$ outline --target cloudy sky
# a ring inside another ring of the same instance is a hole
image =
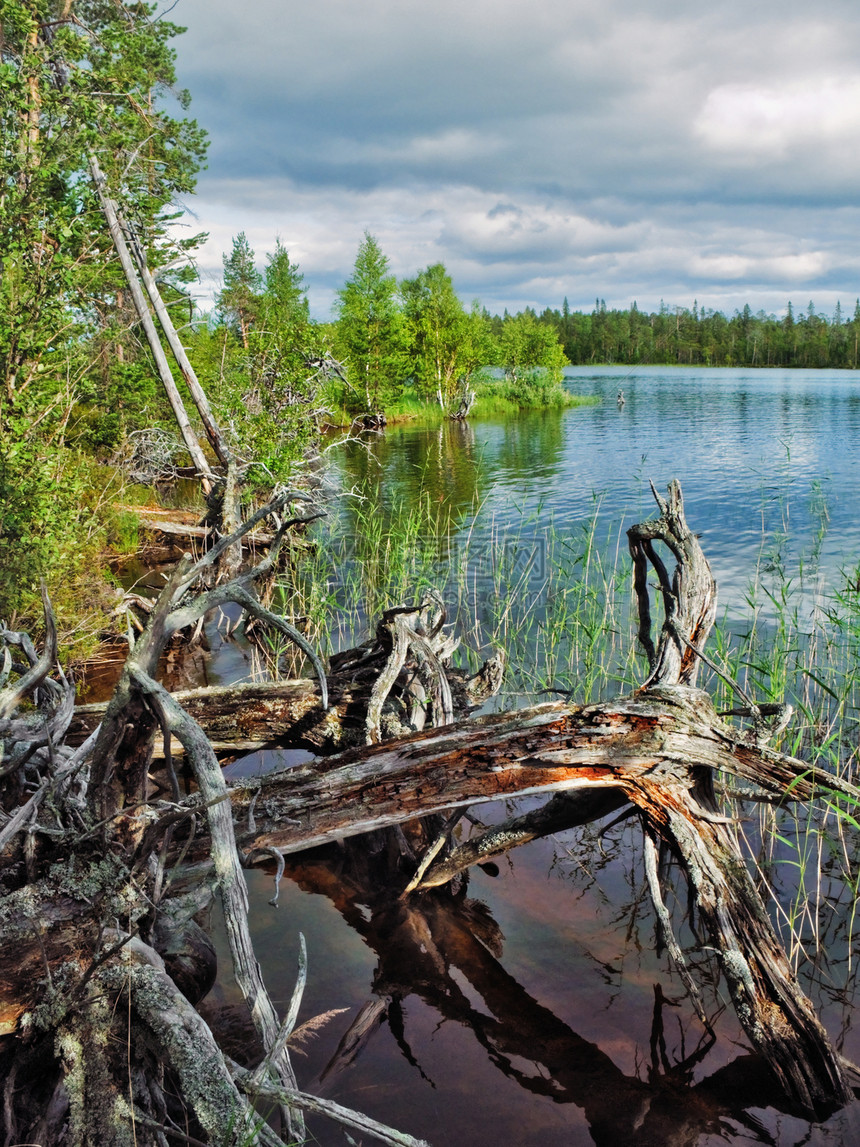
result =
[[[477,296],[492,310],[551,305],[590,310],[597,296],[610,306],[702,305],[730,311],[745,304],[782,314],[788,299],[830,315],[838,299],[851,311],[860,292],[860,3],[841,0],[816,7],[807,0],[699,0],[431,0],[178,0],[169,17],[189,29],[176,43],[180,81],[193,96],[192,112],[212,136],[209,162],[191,206],[210,239],[200,258],[204,294],[218,289],[222,254],[244,229],[262,266],[278,235],[303,270],[315,315],[328,319],[335,292],[349,274],[364,230],[375,234],[399,277],[442,260],[465,302]]]

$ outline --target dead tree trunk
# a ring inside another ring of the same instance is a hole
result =
[[[147,292],[190,391],[219,462],[226,468],[232,458],[213,415],[206,395],[188,359],[147,263],[145,253],[132,229],[123,218],[116,201],[111,197],[104,174],[94,152],[89,152],[88,163],[102,210],[140,321],[179,428],[194,465],[202,477],[204,490],[208,493],[212,485],[211,470],[192,427],[175,383],[135,269],[136,262]],[[68,69],[65,61],[59,53],[52,61],[55,85],[61,90],[68,85]],[[55,23],[42,24],[40,34],[48,45],[55,45]],[[65,0],[61,16],[61,23],[69,19],[72,0]],[[127,241],[127,235],[134,253],[134,262]]]
[[[158,285],[149,268],[145,251],[138,235],[129,222],[120,215],[119,223],[128,240],[141,279],[146,289],[147,294],[194,402],[211,445],[220,463],[226,470],[230,464],[232,456],[214,416],[206,394],[200,383],[162,297]]]
[[[430,863],[419,887],[438,886],[466,867],[546,832],[587,821],[630,802],[639,810],[647,840],[663,840],[683,863],[699,910],[718,951],[738,1014],[753,1045],[764,1055],[790,1097],[807,1112],[850,1095],[843,1067],[790,968],[732,834],[713,797],[713,774],[721,770],[778,795],[790,786],[795,799],[811,799],[821,787],[858,795],[851,785],[763,747],[764,717],[753,705],[753,733],[730,726],[718,717],[708,696],[694,687],[702,650],[716,612],[716,587],[697,540],[686,525],[679,486],[672,484],[668,501],[658,498],[662,516],[629,531],[640,617],[639,635],[652,667],[646,685],[630,698],[577,710],[559,702],[512,714],[501,714],[413,735],[406,740],[351,751],[264,781],[266,813],[255,816],[253,831],[242,825],[255,793],[233,790],[240,846],[251,856],[270,849],[283,854],[454,808],[541,791],[561,793],[541,810],[497,828]],[[389,658],[367,706],[369,736],[379,727],[377,700],[404,665],[406,636],[401,617],[390,617]],[[649,562],[657,574],[665,616],[659,641],[653,640],[647,578]],[[654,545],[661,541],[676,558],[672,578]],[[194,843],[190,855],[202,860],[209,846],[203,839]]]
[[[202,477],[205,490],[209,490],[213,482],[212,471],[189,420],[150,312],[133,263],[122,229],[116,205],[109,195],[104,176],[95,156],[90,156],[90,168],[98,193],[100,202],[132,296],[137,313],[151,350],[159,376],[166,392],[179,428],[193,463]]]
[[[329,709],[320,709],[318,683],[309,679],[293,679],[275,682],[243,682],[228,686],[211,686],[175,691],[172,696],[203,729],[214,751],[224,759],[269,747],[300,748],[326,755],[366,742],[368,706],[384,657],[367,656],[367,647],[350,652],[367,658],[362,666],[343,665],[343,654],[333,659],[327,675]],[[501,680],[501,659],[495,656],[476,675],[445,665],[446,679],[452,691],[453,714],[459,721],[495,693]],[[380,715],[390,738],[394,729],[403,736],[415,731],[409,722],[417,720],[414,684],[407,679],[410,667],[407,663],[402,681],[397,681]],[[108,702],[76,706],[67,735],[68,744],[78,746],[102,722]],[[163,757],[163,745],[159,742],[153,748],[154,759]],[[175,754],[184,752],[175,738],[171,750]],[[424,708],[428,701],[418,702]]]
[[[839,1057],[795,978],[726,821],[718,812],[713,791],[713,770],[687,758],[670,778],[641,777],[628,788],[628,796],[641,812],[646,834],[661,838],[682,861],[698,908],[711,933],[739,1017],[754,1046],[764,1056],[787,1092],[806,1112],[821,1109],[831,1101],[847,1102],[852,1095]],[[685,522],[680,486],[672,482],[667,502],[654,492],[662,513],[658,519],[632,527],[629,533],[640,619],[639,638],[649,655],[651,671],[644,690],[689,689],[694,685],[703,649],[716,615],[716,585],[697,539]],[[666,616],[657,650],[653,649],[647,571],[649,563],[658,576]],[[657,540],[667,546],[676,559],[672,583],[653,543]],[[763,734],[761,711],[751,706],[758,742]],[[768,778],[766,764],[760,779]]]

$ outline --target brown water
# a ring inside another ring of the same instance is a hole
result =
[[[762,1143],[854,1144],[860,1141],[860,1104],[814,1125],[787,1112],[765,1069],[748,1051],[711,952],[699,952],[691,934],[678,924],[717,1036],[706,1037],[665,954],[656,950],[655,925],[644,883],[638,825],[630,820],[598,840],[594,829],[577,830],[523,847],[504,860],[495,879],[476,869],[460,894],[432,893],[399,905],[389,888],[390,870],[385,851],[370,855],[365,840],[289,860],[277,910],[269,906],[272,877],[258,870],[248,873],[256,948],[273,998],[284,1009],[293,989],[300,931],[306,937],[310,975],[300,1021],[341,1008],[295,1058],[301,1086],[350,1106],[441,1147],[535,1147],[539,1144],[594,1144],[598,1147]],[[827,979],[845,980],[838,961],[810,989],[846,1056],[860,1058],[860,1037],[852,1028],[851,992],[833,991]],[[217,1031],[230,1034],[238,1057],[257,1055],[237,994],[225,973],[203,1009]],[[321,1144],[344,1144],[342,1131],[324,1121],[311,1121],[313,1136]],[[361,1014],[372,1016],[368,1033],[348,1050],[351,1026]],[[485,820],[501,819],[505,808],[487,805]],[[230,965],[222,944],[219,956],[222,970]]]

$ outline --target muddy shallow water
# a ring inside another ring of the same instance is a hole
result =
[[[356,844],[288,862],[278,909],[271,908],[272,876],[256,870],[249,874],[255,944],[273,998],[284,1007],[292,991],[300,931],[308,941],[309,981],[301,1021],[340,1007],[295,1059],[300,1084],[439,1145],[556,1144],[641,1145],[732,1143],[850,1143],[860,1141],[860,1104],[814,1126],[785,1112],[765,1070],[748,1053],[712,954],[689,952],[717,1038],[707,1038],[664,954],[655,951],[655,924],[644,886],[638,826],[628,821],[598,840],[595,830],[571,832],[526,846],[501,863],[497,878],[475,869],[460,895],[430,894],[407,906],[397,905],[385,887],[385,857],[369,858]],[[235,991],[224,977],[203,1007],[216,1030],[230,1030],[237,1053],[254,1054]],[[843,1053],[856,1060],[860,1046],[838,992],[811,989],[834,1034],[844,1031]],[[343,1144],[342,1131],[316,1121],[311,1128],[320,1144]],[[363,1008],[370,1019],[363,1036],[344,1048]],[[694,950],[693,938],[681,928],[682,944]],[[228,953],[221,947],[221,968],[229,967]],[[844,966],[831,969],[844,980]]]

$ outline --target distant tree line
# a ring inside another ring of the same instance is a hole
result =
[[[330,322],[312,320],[302,274],[279,241],[262,272],[243,232],[224,257],[224,281],[212,315],[201,316],[191,337],[192,353],[223,420],[230,426],[241,452],[261,460],[264,472],[281,477],[324,420],[344,414],[394,413],[417,401],[451,410],[467,388],[476,387],[483,398],[516,406],[546,406],[565,399],[561,377],[565,364],[672,364],[714,366],[854,368],[860,356],[860,300],[849,320],[838,305],[832,318],[818,313],[812,303],[797,315],[789,301],[784,317],[752,312],[748,305],[731,316],[693,304],[692,309],[662,304],[656,312],[610,309],[598,298],[591,313],[571,310],[565,298],[562,308],[493,315],[476,300],[465,307],[443,263],[432,264],[411,278],[397,279],[375,236],[366,232],[358,248],[353,269],[337,296]]]
[[[860,357],[860,300],[856,301],[852,317],[847,319],[839,302],[831,318],[819,313],[811,300],[806,310],[796,312],[790,301],[782,318],[760,311],[753,313],[749,305],[729,316],[713,309],[661,305],[657,312],[640,311],[635,302],[628,310],[610,309],[599,298],[591,312],[571,311],[565,298],[562,310],[546,308],[538,319],[556,330],[565,355],[572,364],[673,364],[730,367],[857,368]]]

